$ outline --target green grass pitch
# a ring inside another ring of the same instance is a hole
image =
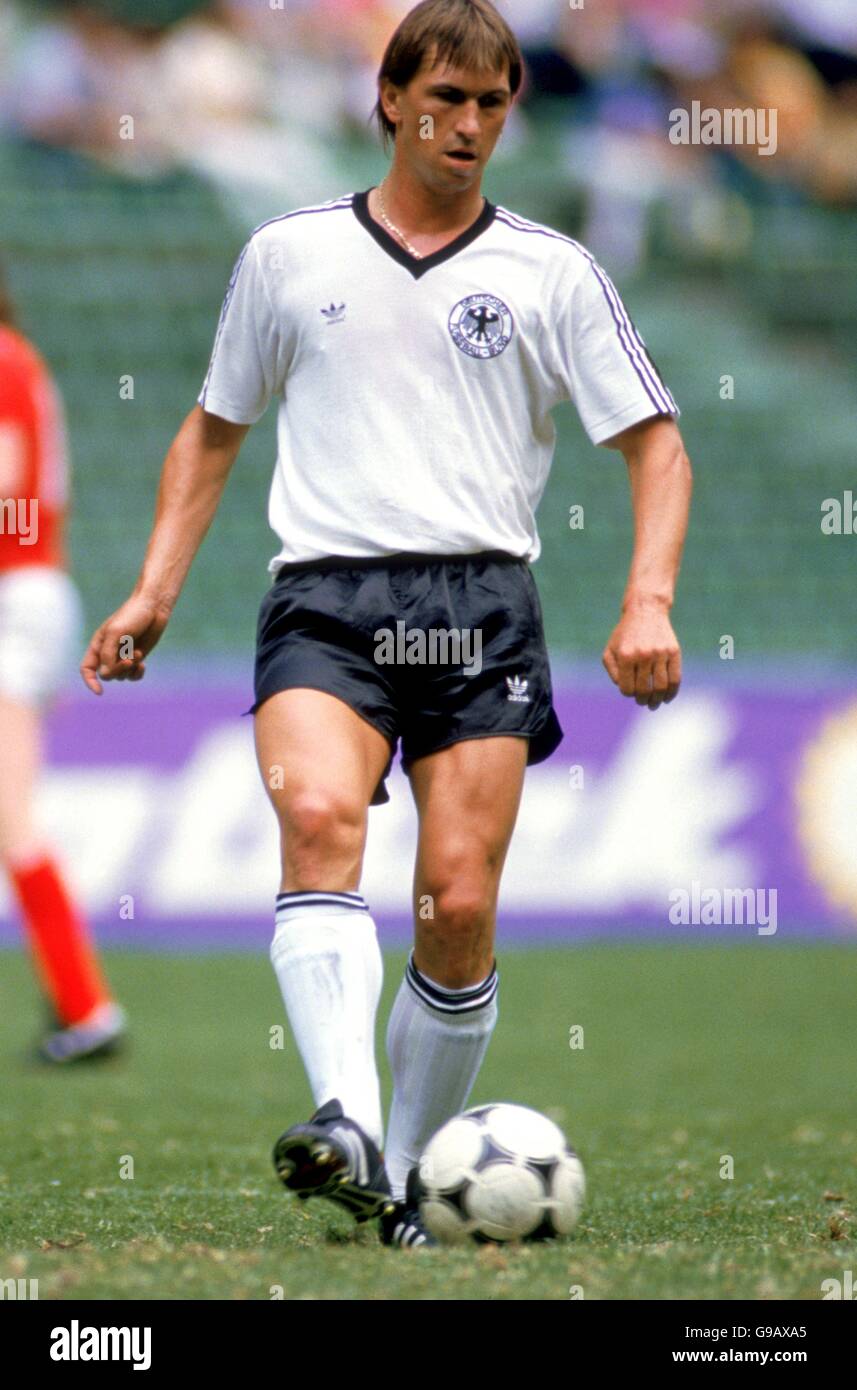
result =
[[[358,1228],[327,1202],[299,1203],[282,1192],[272,1173],[269,1148],[283,1127],[310,1114],[310,1095],[288,1032],[283,1050],[271,1050],[269,1030],[285,1020],[265,954],[199,957],[121,953],[108,955],[110,973],[133,1018],[134,1046],[128,1057],[87,1070],[44,1073],[21,1060],[41,1017],[25,961],[13,952],[0,953],[0,1065],[4,1074],[0,1183],[0,1278],[38,1278],[40,1299],[272,1299],[459,1299],[568,1300],[573,1287],[587,1299],[819,1299],[821,1281],[857,1267],[854,1234],[857,1170],[853,1018],[857,954],[853,946],[797,946],[767,940],[739,946],[587,945],[559,950],[501,951],[500,1022],[472,1102],[505,1099],[544,1109],[562,1124],[586,1163],[590,1194],[575,1238],[549,1246],[400,1252],[381,1249],[373,1228]],[[389,953],[379,1041],[405,956]],[[583,1027],[583,1049],[568,1047],[571,1026]],[[725,1155],[734,1160],[734,1179],[720,1177]]]

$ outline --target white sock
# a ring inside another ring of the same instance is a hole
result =
[[[379,1079],[375,1059],[375,1019],[382,985],[383,965],[375,924],[362,897],[358,893],[298,892],[280,894],[277,899],[276,930],[270,952],[293,1033],[304,1063],[317,1108],[335,1097],[341,1102],[345,1115],[359,1123],[378,1146],[383,1142]]]
[[[464,1109],[482,1063],[497,1019],[497,968],[480,984],[461,990],[450,990],[428,979],[415,968],[412,953],[392,1010],[387,1031],[387,1050],[395,1083],[384,1155],[394,1198],[403,1198],[409,1171],[418,1161],[429,1139],[445,1122]]]

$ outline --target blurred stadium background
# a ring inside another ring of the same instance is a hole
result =
[[[249,719],[254,624],[274,540],[264,521],[274,448],[274,411],[249,436],[218,518],[144,684],[92,699],[73,683],[51,717],[43,815],[108,951],[108,972],[132,1019],[134,1049],[114,1067],[57,1077],[12,1070],[0,1147],[0,1276],[37,1276],[43,1298],[291,1297],[567,1299],[570,1282],[596,1298],[810,1298],[854,1260],[853,1002],[857,904],[856,536],[822,534],[822,503],[857,489],[857,5],[837,0],[511,0],[503,6],[527,48],[528,84],[487,180],[489,197],[582,239],[612,273],[678,401],[696,474],[695,511],[674,618],[688,657],[682,698],[655,718],[618,698],[599,667],[617,613],[630,553],[630,504],[622,459],[590,447],[571,407],[560,411],[557,462],[539,517],[545,550],[537,568],[567,740],[551,761],[530,774],[502,898],[501,1022],[472,1100],[513,1099],[545,1110],[566,1127],[587,1163],[592,1195],[573,1247],[478,1261],[467,1250],[403,1268],[323,1204],[283,1202],[267,1166],[267,1140],[309,1109],[309,1095],[292,1041],[272,1052],[268,1034],[285,1019],[266,957],[277,876],[276,830],[255,770]],[[140,565],[164,451],[200,389],[230,268],[252,228],[268,216],[378,182],[386,163],[368,123],[380,50],[409,0],[91,0],[87,3],[0,0],[0,250],[26,331],[46,355],[66,398],[75,471],[70,551],[92,629],[125,597]],[[364,888],[388,950],[383,1018],[403,967],[414,828],[407,789],[398,775],[391,804],[372,813]],[[778,153],[670,144],[669,112],[692,103],[778,109]],[[758,935],[756,926],[671,923],[670,892],[694,886],[778,893],[777,935]],[[20,952],[0,951],[0,1052],[17,1058],[38,1018],[34,984]],[[0,885],[0,946],[21,941]],[[117,1180],[118,1158],[139,1160],[136,1182]],[[569,1050],[570,1025],[586,1026],[586,1051]],[[736,1155],[735,1182],[721,1182],[722,1154]],[[569,530],[572,505],[585,507],[585,530]]]
[[[630,503],[621,459],[590,447],[570,406],[559,412],[559,453],[539,518],[545,551],[537,569],[569,737],[527,795],[521,848],[510,864],[509,906],[583,929],[588,921],[664,924],[664,885],[688,882],[780,885],[782,925],[837,930],[856,921],[853,680],[855,537],[822,535],[821,505],[854,483],[857,199],[857,12],[851,0],[588,0],[581,10],[552,0],[512,0],[503,7],[527,50],[528,84],[487,180],[490,198],[581,238],[612,273],[679,403],[696,475],[695,512],[674,618],[687,655],[687,692],[657,728],[613,696],[600,671],[600,652],[616,618],[630,550]],[[0,250],[25,328],[49,360],[66,398],[75,472],[70,551],[91,628],[123,599],[138,571],[164,451],[200,388],[229,271],[251,228],[270,215],[378,182],[386,163],[368,119],[381,49],[408,0],[29,0],[11,0],[0,13]],[[74,694],[56,713],[46,808],[96,916],[109,929],[135,848],[168,840],[182,866],[159,859],[165,882],[159,921],[185,914],[216,847],[231,865],[204,910],[221,914],[226,940],[241,910],[266,934],[273,836],[239,715],[248,705],[255,618],[273,542],[265,518],[276,423],[273,410],[251,435],[144,689],[112,690],[99,707]],[[778,153],[765,159],[753,149],[672,145],[668,113],[696,99],[704,106],[778,109]],[[390,910],[407,911],[407,872],[393,892],[371,867],[406,852],[410,813],[403,797],[378,815],[370,873]],[[657,849],[621,807],[642,788],[675,829]],[[553,855],[547,886],[532,886],[531,854]],[[570,766],[593,773],[585,793],[568,792]],[[569,530],[571,505],[584,505],[585,530]],[[722,637],[734,638],[734,659],[721,660]]]

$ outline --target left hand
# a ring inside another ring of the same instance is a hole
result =
[[[677,696],[681,681],[681,649],[667,612],[659,608],[633,608],[625,612],[611,635],[603,655],[603,663],[611,679],[625,697],[634,697],[639,705],[655,710]]]

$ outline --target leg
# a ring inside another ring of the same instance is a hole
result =
[[[256,744],[260,770],[280,825],[282,860],[282,892],[296,892],[313,890],[352,891],[358,888],[365,844],[368,805],[390,757],[390,746],[385,737],[336,697],[318,691],[295,688],[271,697],[258,711],[255,718]]]
[[[296,688],[271,697],[256,713],[256,741],[260,770],[279,821],[282,851],[282,879],[271,955],[287,1011],[318,1108],[338,1098],[346,1115],[360,1124],[378,1145],[381,1141],[380,1093],[374,1050],[375,1019],[382,981],[382,962],[374,923],[358,891],[367,829],[368,805],[390,757],[389,741],[343,702],[322,692]]]
[[[416,928],[415,963],[418,969],[447,988],[462,989],[485,978],[492,967],[497,904],[501,876],[519,808],[526,765],[528,742],[518,737],[465,741],[413,764],[411,780],[420,820],[420,829],[414,887]],[[428,897],[434,912],[421,917],[420,903]]]
[[[496,1022],[496,980],[494,942],[499,884],[520,801],[527,756],[527,741],[517,737],[465,741],[414,763],[410,775],[420,823],[414,890],[416,925],[415,951],[391,1013],[387,1041],[394,1082],[386,1158],[394,1196],[402,1195],[408,1173],[433,1133],[466,1104]]]
[[[41,761],[41,733],[39,716],[35,707],[0,694],[0,854],[6,863],[32,859],[41,848],[34,823],[33,808]]]
[[[40,716],[35,706],[0,693],[0,855],[18,899],[40,980],[59,1021],[66,1026],[80,1023],[111,1002],[86,925],[75,908],[58,867],[42,845],[34,821],[33,807],[40,768],[41,739]]]

